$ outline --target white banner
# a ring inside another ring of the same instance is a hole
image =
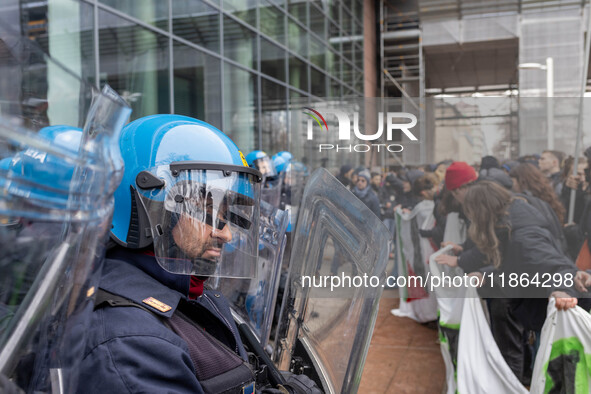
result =
[[[435,247],[429,239],[420,237],[418,229],[431,229],[435,223],[435,219],[433,215],[434,202],[429,200],[422,200],[410,213],[397,209],[396,214],[396,248],[399,276],[406,276],[405,286],[400,286],[400,307],[391,311],[395,316],[408,317],[422,323],[437,320],[437,306],[435,295],[429,292],[425,287],[419,286],[417,280],[408,280],[410,276],[426,278],[429,271],[429,256],[435,251]]]

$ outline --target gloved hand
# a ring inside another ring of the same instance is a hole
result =
[[[285,385],[279,385],[277,388],[265,387],[260,391],[263,394],[323,394],[323,390],[319,389],[315,382],[307,376],[302,374],[297,375],[287,371],[280,371],[285,381]]]
[[[314,381],[307,376],[303,374],[297,375],[290,372],[284,371],[280,371],[286,382],[284,386],[289,392],[296,394],[323,394],[323,391],[318,387]]]

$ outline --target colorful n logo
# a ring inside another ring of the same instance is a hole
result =
[[[316,111],[313,109],[308,107],[304,107],[304,109],[311,111],[314,113],[313,115],[312,113],[304,112],[304,114],[306,114],[313,118],[322,129],[322,124],[321,124],[319,119],[318,118],[319,117],[325,125],[327,131],[328,131],[328,127],[326,122],[322,115],[317,111]],[[315,113],[318,117],[317,117],[314,115]]]

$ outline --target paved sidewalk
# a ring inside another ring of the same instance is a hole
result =
[[[445,369],[439,348],[437,330],[415,322],[411,319],[396,317],[391,314],[390,310],[398,306],[399,299],[394,297],[398,290],[386,290],[380,302],[380,308],[358,392],[363,394],[376,393],[442,393],[445,385]]]

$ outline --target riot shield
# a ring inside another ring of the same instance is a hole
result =
[[[267,203],[276,208],[280,207],[282,187],[283,188],[284,175],[283,173],[271,178],[265,178],[264,184],[261,190],[261,200]]]
[[[282,259],[286,240],[285,232],[288,224],[288,216],[286,212],[278,209],[261,200],[260,213],[259,246],[259,252],[256,279],[243,279],[221,278],[214,283],[214,287],[220,290],[231,303],[231,307],[235,318],[239,323],[246,323],[257,338],[263,347],[268,343],[274,313]]]
[[[389,247],[389,232],[380,220],[359,200],[325,169],[321,168],[312,173],[304,192],[297,224],[293,237],[293,251],[285,303],[282,311],[277,335],[281,339],[281,350],[273,356],[280,369],[289,369],[297,373],[305,373],[317,381],[326,393],[354,393],[358,388],[377,313],[380,296],[383,290]],[[337,287],[334,278],[342,279]],[[348,284],[347,277],[352,279]]]
[[[298,215],[297,211],[301,203],[304,190],[308,176],[308,169],[300,162],[292,161],[288,165],[284,175],[281,199],[281,207],[292,212],[291,226],[295,228],[295,223]]]
[[[121,178],[123,167],[118,145],[119,133],[131,111],[125,102],[108,86],[100,93],[47,56],[30,41],[19,36],[0,23],[0,375],[9,378],[1,384],[4,390],[10,384],[27,392],[44,393],[75,393],[89,314],[92,310],[113,208],[112,195]]]

